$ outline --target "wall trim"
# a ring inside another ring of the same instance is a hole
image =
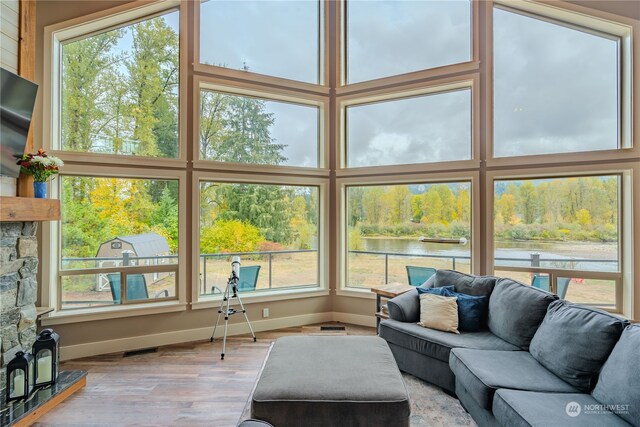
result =
[[[173,331],[149,335],[137,336],[65,346],[60,347],[60,360],[62,361],[98,355],[167,345],[206,340],[210,339],[213,325],[205,327],[193,329]],[[332,321],[335,313],[331,312],[322,312],[286,317],[260,320],[251,322],[254,331],[258,332]],[[228,336],[245,334],[249,332],[245,321],[228,325]],[[222,336],[224,328],[217,328],[216,337]],[[357,317],[368,317],[366,316],[351,315]]]

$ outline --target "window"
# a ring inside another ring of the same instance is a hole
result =
[[[209,90],[200,90],[200,158],[207,160],[280,166],[318,167],[320,162],[319,149],[319,131],[320,121],[319,108],[314,106],[274,101],[258,98],[226,94]]]
[[[247,281],[240,289],[250,291],[263,291],[296,287],[317,287],[319,283],[319,246],[318,242],[319,206],[319,187],[209,182],[200,183],[200,295],[217,294],[224,290],[230,271],[230,262],[233,255],[241,256],[240,281]]]
[[[127,300],[139,302],[156,299],[176,297],[176,275],[178,259],[178,182],[174,180],[140,179],[81,176],[62,176],[60,180],[62,216],[61,235],[60,281],[61,309],[85,308],[90,306],[121,304]],[[125,301],[120,297],[122,289],[127,289]]]
[[[346,3],[346,83],[354,83],[469,61],[471,57],[471,2],[467,0],[426,1],[385,0],[387,1],[350,1]]]
[[[596,271],[619,271],[619,235],[618,231],[619,217],[619,177],[615,175],[589,177],[555,178],[532,180],[495,181],[494,188],[495,265],[527,266]]]
[[[456,269],[465,272],[471,272],[471,182],[453,182],[448,183],[428,183],[364,186],[350,186],[346,188],[347,260],[347,285],[351,287],[369,287],[394,282],[408,283],[407,266]],[[425,243],[418,240],[422,236],[432,239],[447,239],[450,243]]]
[[[321,2],[308,0],[295,2],[278,0],[262,1],[228,1],[212,0],[200,3],[200,63],[247,71],[311,83],[321,83],[320,65],[321,61]]]
[[[620,175],[602,175],[577,177],[494,181],[494,239],[496,272],[553,292],[573,302],[594,305],[614,310],[618,309],[616,295],[620,292],[621,246],[619,233],[621,181]]]
[[[471,159],[472,151],[471,89],[458,90],[409,98],[390,100],[369,104],[354,105],[346,107],[347,139],[347,167],[356,167],[409,164]]]
[[[61,49],[62,72],[61,76],[60,149],[67,151],[174,158],[178,157],[178,143],[179,11],[174,11],[108,31],[64,42]]]
[[[591,151],[620,148],[620,38],[579,27],[496,7],[494,11],[494,157]]]
[[[340,296],[371,298],[368,287],[389,282],[408,283],[407,267],[450,268],[474,274],[494,273],[562,294],[570,300],[634,317],[634,287],[640,276],[633,264],[640,240],[634,216],[640,185],[639,148],[633,144],[631,129],[639,97],[632,97],[634,54],[640,32],[639,22],[568,2],[494,0],[487,9],[474,0],[408,1],[167,0],[129,3],[49,26],[44,31],[42,128],[35,129],[46,148],[66,162],[60,180],[54,180],[50,193],[62,199],[63,223],[43,224],[44,244],[52,250],[43,260],[43,302],[58,308],[44,324],[195,309],[217,307],[229,275],[231,257],[239,253],[249,288],[247,303],[311,296],[325,298],[332,288]],[[163,238],[170,250],[143,256],[130,241],[141,235]],[[493,40],[484,50],[479,62],[480,39]]]

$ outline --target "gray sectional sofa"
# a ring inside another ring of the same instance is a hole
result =
[[[482,331],[456,334],[424,328],[416,324],[420,316],[418,292],[413,290],[388,301],[389,319],[380,323],[379,335],[387,341],[401,370],[441,387],[448,393],[456,395],[462,404],[480,426],[640,426],[640,325],[629,326],[629,322],[605,312],[559,300],[557,296],[507,278],[473,276],[449,270],[439,270],[422,287],[436,287],[454,285],[457,292],[489,297],[488,315]]]

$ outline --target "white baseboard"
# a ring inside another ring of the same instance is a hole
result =
[[[134,350],[209,339],[213,330],[213,324],[209,327],[175,331],[149,335],[131,337],[66,346],[60,346],[60,361],[68,360],[104,354]],[[265,319],[251,322],[252,328],[257,332],[325,322],[334,320],[334,314],[343,314],[339,313],[325,312],[270,319]],[[249,332],[246,322],[241,322],[228,325],[228,336],[245,334]],[[223,328],[217,327],[216,337],[223,336]]]

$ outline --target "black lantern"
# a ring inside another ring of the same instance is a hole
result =
[[[23,399],[29,396],[34,389],[34,359],[31,354],[18,351],[13,359],[8,364],[6,370],[7,379],[6,386],[6,402]]]
[[[59,335],[51,329],[44,329],[39,335],[33,345],[32,350],[35,360],[35,385],[38,387],[54,384],[58,376],[59,354]]]

